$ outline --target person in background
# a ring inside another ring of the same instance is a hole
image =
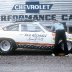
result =
[[[59,49],[58,45],[60,40],[62,40],[64,44],[64,52],[65,56],[68,56],[68,50],[66,37],[64,26],[64,25],[57,20],[53,20],[53,29],[55,29],[56,36],[55,37],[55,44],[52,55],[55,56],[58,52],[58,47]]]

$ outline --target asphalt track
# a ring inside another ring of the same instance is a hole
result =
[[[25,50],[17,50],[17,52],[16,50],[14,54],[6,55],[0,55],[0,72],[72,72],[72,53],[69,57],[61,56],[54,56],[56,57],[51,56],[48,52],[44,51],[37,51],[31,50],[33,51],[29,50],[31,51]]]

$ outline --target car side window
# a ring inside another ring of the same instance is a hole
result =
[[[23,24],[22,26],[21,24],[21,31],[27,31],[27,24]]]
[[[34,32],[43,32],[41,28],[35,24],[22,24],[21,27],[21,31]]]
[[[19,25],[17,24],[15,25],[11,25],[4,28],[5,31],[19,31]]]

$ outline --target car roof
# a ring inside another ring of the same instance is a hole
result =
[[[19,21],[17,22],[9,23],[3,26],[2,27],[2,28],[13,25],[20,24],[24,24],[22,23],[26,24],[28,23],[29,24],[39,24],[39,22],[27,21],[22,21],[24,22]]]

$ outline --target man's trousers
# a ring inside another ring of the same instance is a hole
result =
[[[61,39],[64,45],[64,54],[67,55],[68,53],[68,49],[67,44],[66,35],[64,30],[57,30],[56,32],[55,41],[55,45],[53,51],[56,55],[57,54],[59,49],[58,50],[59,46],[58,48],[59,44],[59,42]]]

